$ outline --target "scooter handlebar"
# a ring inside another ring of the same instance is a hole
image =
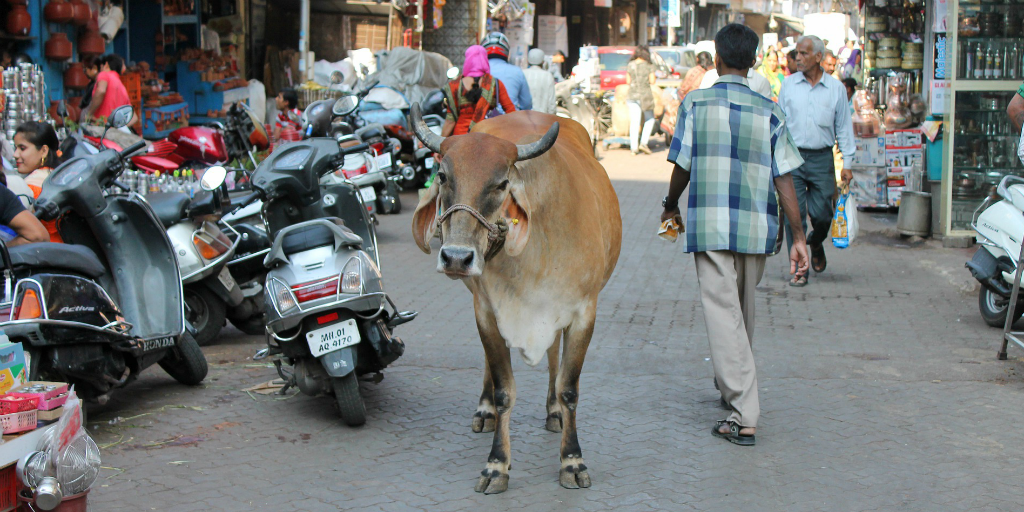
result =
[[[119,153],[122,159],[136,152],[141,149],[145,148],[146,142],[141,140],[124,149]]]
[[[237,211],[254,202],[261,197],[259,192],[255,191],[239,199],[239,200],[231,202],[232,212]]]

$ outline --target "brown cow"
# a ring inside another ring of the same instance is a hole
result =
[[[519,111],[477,123],[470,134],[443,138],[431,132],[422,122],[418,105],[413,107],[413,123],[416,134],[426,146],[443,155],[437,176],[414,213],[413,232],[417,244],[427,254],[436,229],[440,227],[442,243],[437,269],[453,279],[461,279],[473,294],[476,322],[486,356],[483,390],[473,422],[474,432],[494,430],[494,440],[487,464],[476,486],[476,492],[497,493],[507,490],[510,463],[509,422],[516,395],[509,349],[518,349],[528,364],[536,365],[547,352],[549,364],[548,415],[546,429],[562,433],[559,482],[565,488],[590,487],[590,481],[577,438],[575,415],[580,374],[594,328],[598,296],[613,272],[621,246],[621,222],[618,199],[605,170],[595,158],[587,131],[576,122],[533,111]],[[559,341],[565,339],[559,367]]]

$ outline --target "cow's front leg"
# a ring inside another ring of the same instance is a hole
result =
[[[489,365],[485,363],[484,369],[483,390],[479,400],[477,409],[472,418],[472,429],[474,433],[489,432],[493,432],[495,428],[495,409],[493,401],[493,390],[494,388],[490,373]]]
[[[564,488],[589,488],[591,483],[578,440],[576,426],[576,410],[579,394],[579,379],[587,350],[593,333],[596,307],[592,306],[583,316],[575,321],[565,330],[563,356],[558,379],[559,389],[558,398],[562,411],[562,435],[560,451],[561,464],[559,482]]]
[[[510,352],[496,328],[479,327],[493,386],[493,400],[496,416],[494,436],[491,451],[474,491],[489,494],[494,494],[506,491],[508,487],[510,462],[510,435],[509,430],[511,413],[516,397],[516,387],[512,372]]]
[[[559,353],[561,333],[560,331],[555,334],[554,342],[547,352],[549,375],[549,385],[547,397],[547,415],[545,428],[552,432],[562,432],[562,420],[561,409],[557,397],[557,378],[559,366]]]

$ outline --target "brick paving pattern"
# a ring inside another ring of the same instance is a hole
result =
[[[773,256],[759,289],[755,346],[763,411],[756,448],[737,447],[709,435],[713,422],[724,417],[715,391],[692,258],[653,235],[670,171],[663,151],[633,158],[623,150],[606,152],[603,161],[619,192],[625,237],[617,271],[601,297],[596,331],[582,376],[578,419],[581,445],[594,485],[588,490],[564,490],[558,484],[558,435],[544,430],[545,363],[533,369],[515,357],[518,397],[512,420],[512,466],[509,491],[490,497],[472,491],[489,451],[492,434],[472,434],[470,426],[481,384],[483,356],[473,319],[470,292],[434,271],[437,251],[427,257],[414,247],[409,228],[415,195],[404,194],[405,212],[383,218],[378,232],[387,287],[399,307],[418,310],[421,317],[397,330],[409,347],[378,384],[362,384],[369,422],[356,430],[340,424],[332,397],[248,395],[242,389],[277,377],[272,367],[250,358],[264,343],[227,327],[220,343],[205,348],[211,373],[202,387],[183,388],[154,366],[107,405],[90,409],[90,430],[102,448],[104,470],[90,496],[91,510],[356,510],[379,511],[434,510],[780,510],[1014,510],[1024,499],[1013,483],[1024,449],[1021,371],[1024,352],[1011,348],[1011,361],[995,361],[999,331],[985,326],[977,313],[977,288],[963,264],[972,249],[943,249],[937,242],[905,240],[893,235],[894,215],[862,213],[862,240],[848,251],[829,250],[829,269],[800,290],[786,286],[788,262]]]

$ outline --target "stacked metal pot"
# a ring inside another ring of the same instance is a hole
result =
[[[3,130],[9,140],[13,140],[17,126],[26,121],[46,121],[48,117],[45,101],[45,85],[43,72],[38,65],[25,63],[5,69],[2,73],[2,92],[5,101],[2,115],[3,125]]]

